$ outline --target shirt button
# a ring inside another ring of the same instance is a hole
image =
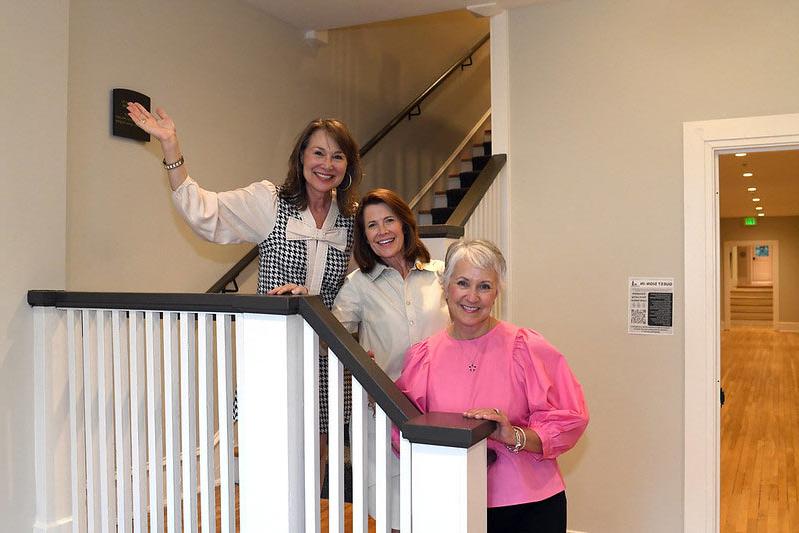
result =
[[[409,300],[407,300],[406,303],[406,305],[410,306],[411,305],[411,301]]]
[[[410,326],[413,326],[414,325],[414,321],[412,320],[410,320],[409,323]]]

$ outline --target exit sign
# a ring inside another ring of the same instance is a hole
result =
[[[756,217],[745,217],[744,220],[744,225],[747,226],[752,226],[757,225],[757,221]]]

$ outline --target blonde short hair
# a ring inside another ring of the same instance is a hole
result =
[[[507,266],[503,254],[495,244],[486,240],[475,239],[473,240],[459,240],[450,245],[447,251],[445,261],[445,268],[442,278],[442,283],[445,289],[449,284],[455,267],[461,260],[465,259],[478,268],[486,270],[492,270],[496,273],[500,288],[504,288]]]

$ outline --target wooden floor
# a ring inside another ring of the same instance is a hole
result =
[[[721,381],[727,400],[721,411],[721,533],[799,532],[799,375],[799,333],[784,333],[752,328],[738,328],[721,332]]]
[[[321,532],[328,532],[328,519],[329,513],[328,500],[322,499],[320,507]],[[351,504],[345,502],[345,532],[352,532],[352,511]],[[221,510],[220,512],[221,502],[220,491],[217,486],[216,493],[216,513],[217,523],[216,530],[221,532]],[[235,509],[236,517],[235,521],[236,531],[240,531],[239,510],[239,489],[236,485],[235,494]],[[375,522],[370,516],[368,528],[369,533],[375,533]]]

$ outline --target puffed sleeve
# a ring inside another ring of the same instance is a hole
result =
[[[346,276],[344,284],[336,296],[332,310],[334,315],[350,333],[354,333],[358,330],[362,320],[363,301],[359,289],[358,291],[356,276],[363,276],[359,271],[355,271]]]
[[[249,242],[259,244],[271,233],[275,223],[277,212],[277,188],[270,182],[265,180],[254,183],[244,188],[218,193],[203,189],[189,176],[173,193],[173,203],[194,232],[206,240],[223,244]]]
[[[398,387],[419,410],[423,412],[427,412],[427,395],[429,366],[429,340],[426,339],[410,347],[406,353],[404,366],[401,375],[395,382]]]
[[[518,383],[524,388],[530,413],[526,425],[538,434],[542,443],[542,452],[532,454],[538,459],[552,459],[572,448],[587,427],[589,416],[581,386],[571,371],[563,355],[537,333],[532,330],[521,328],[515,340],[513,355],[515,376]]]

